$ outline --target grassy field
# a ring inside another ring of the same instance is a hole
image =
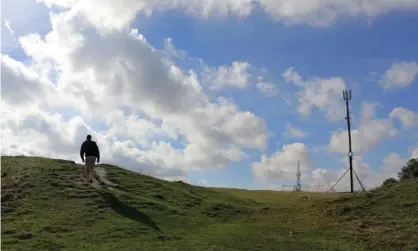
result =
[[[114,190],[106,187],[94,188],[83,180],[83,167],[70,162],[33,157],[1,157],[2,197],[1,240],[2,250],[72,250],[76,251],[91,250],[298,250],[418,250],[418,181],[407,181],[366,193],[356,195],[329,193],[302,193],[205,188],[193,186],[180,182],[168,182],[134,173],[114,166],[100,165],[107,170],[107,178],[118,186]]]

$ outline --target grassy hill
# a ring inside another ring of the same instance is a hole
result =
[[[404,182],[370,192],[356,195],[329,193],[302,193],[205,188],[193,186],[180,182],[168,182],[145,176],[110,165],[101,165],[107,172],[107,178],[117,186],[111,187],[102,182],[98,188],[86,183],[83,177],[83,167],[67,161],[33,157],[1,157],[2,200],[1,237],[2,250],[141,250],[323,250],[413,250],[418,248],[418,181]]]

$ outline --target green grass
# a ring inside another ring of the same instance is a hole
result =
[[[355,195],[330,193],[302,193],[209,188],[196,187],[180,182],[168,182],[134,173],[111,165],[100,165],[107,170],[109,180],[118,185],[117,189],[93,188],[83,180],[83,167],[69,162],[36,157],[1,157],[2,187],[2,234],[1,238],[2,250],[148,250],[322,250],[413,250],[418,248],[418,181],[408,181],[372,191]]]

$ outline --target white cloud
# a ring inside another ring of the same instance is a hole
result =
[[[412,148],[411,154],[411,158],[418,158],[418,147],[413,149]]]
[[[336,177],[335,172],[333,172],[327,169],[323,169],[319,168],[312,171],[309,178],[309,184],[313,187],[321,186],[319,187],[324,188],[328,190],[331,188],[332,184],[333,181],[337,181],[335,179]]]
[[[298,94],[298,112],[306,116],[310,115],[315,108],[326,113],[327,118],[331,121],[336,121],[344,118],[344,103],[342,97],[342,92],[345,88],[345,83],[343,79],[338,77],[326,78],[322,78],[314,77],[307,80],[304,80],[294,68],[290,68],[282,74],[282,76],[286,82],[292,83],[301,88],[303,88]]]
[[[396,178],[399,171],[406,162],[406,158],[401,157],[398,153],[390,153],[382,160],[382,164],[377,169],[372,170],[362,157],[362,154],[367,152],[384,139],[395,135],[397,131],[392,122],[392,118],[399,118],[405,126],[412,126],[413,123],[411,111],[400,107],[396,108],[392,111],[387,119],[376,119],[376,107],[379,103],[373,103],[363,102],[361,111],[362,119],[358,128],[352,131],[352,151],[360,155],[354,155],[353,166],[364,186],[371,188],[381,185],[384,180],[391,177]],[[337,130],[332,135],[327,149],[332,152],[348,153],[348,135],[346,130]],[[341,189],[349,189],[349,174],[344,178],[340,183],[344,185]],[[348,158],[344,157],[342,160],[348,169]],[[334,179],[338,179],[337,175],[342,175],[346,168],[335,175]],[[356,177],[354,182],[357,183]]]
[[[409,158],[405,158],[396,153],[391,153],[384,157],[376,169],[372,169],[362,155],[355,155],[353,159],[353,178],[355,190],[360,190],[361,187],[357,179],[357,176],[365,189],[371,189],[380,185],[388,178],[397,178],[397,174],[406,163],[411,158],[418,157],[418,147],[410,150],[411,154]],[[310,187],[312,191],[328,191],[333,185],[335,191],[350,191],[350,177],[348,156],[345,156],[340,159],[340,163],[343,164],[343,168],[330,169],[320,168],[313,169],[309,168],[305,168],[302,173],[302,186],[306,185]],[[291,159],[290,163],[294,162],[296,158],[292,158],[293,154],[287,154],[291,151],[282,151],[277,153],[269,158],[264,157],[261,162],[253,164],[253,170],[256,175],[258,171],[258,178],[262,178],[270,184],[272,184],[276,181],[284,178],[295,179],[296,175],[296,164],[290,165],[287,159]],[[291,166],[290,168],[284,169],[280,167],[284,165]],[[275,158],[276,154],[280,158]],[[311,164],[309,167],[313,167]]]
[[[94,140],[98,143],[101,153],[101,162],[120,165],[131,170],[140,171],[147,174],[162,178],[185,176],[185,169],[177,167],[171,168],[166,167],[162,168],[157,161],[151,159],[146,157],[141,150],[137,149],[134,142],[130,140],[120,141],[108,134],[94,130],[88,125],[84,121],[81,117],[75,116],[66,122],[60,114],[53,114],[36,109],[28,110],[25,108],[15,111],[14,114],[7,113],[2,122],[2,154],[9,155],[13,155],[22,154],[30,156],[42,156],[54,158],[61,158],[79,161],[78,150],[87,133],[92,134]]]
[[[141,118],[134,114],[124,114],[121,110],[114,112],[114,116],[108,116],[105,121],[108,128],[107,132],[110,136],[117,137],[125,137],[131,139],[142,148],[147,148],[151,147],[150,143],[152,139],[159,137],[166,137],[171,140],[175,140],[179,138],[178,137],[176,129],[171,126],[168,126],[164,124],[160,126],[160,125],[150,120],[145,118]]]
[[[297,162],[299,161],[300,168],[302,172],[308,170],[311,165],[311,161],[309,157],[309,152],[307,147],[302,143],[297,142],[292,144],[284,145],[281,150],[269,156],[262,155],[260,162],[252,163],[252,169],[255,175],[258,179],[266,180],[273,183],[283,178],[295,178],[297,169]]]
[[[237,62],[233,62],[231,66],[227,66],[223,65],[215,69],[207,66],[203,68],[202,77],[204,85],[208,85],[210,89],[215,90],[219,90],[230,87],[234,87],[242,89],[248,85],[249,80],[252,75],[248,72],[250,65],[246,62],[241,62],[235,61]]]
[[[355,189],[361,189],[358,179],[360,180],[362,184],[365,188],[373,186],[369,179],[374,179],[376,178],[369,166],[367,162],[364,161],[362,156],[358,155],[353,158],[353,181]],[[350,172],[347,172],[341,180],[334,188],[341,189],[350,189]],[[344,163],[344,169],[340,169],[337,177],[340,178],[349,168],[349,164],[348,157],[346,157],[341,159],[341,162]],[[332,182],[332,185],[336,184],[337,179]]]
[[[355,191],[361,189],[361,187],[354,173],[356,173],[361,182],[366,189],[371,189],[381,185],[387,178],[397,178],[397,174],[407,162],[409,158],[405,158],[396,153],[390,153],[382,159],[381,164],[375,169],[371,169],[362,156],[355,156],[353,160],[353,170],[354,168],[353,179]],[[334,189],[338,191],[349,191],[350,187],[350,174],[348,170],[349,166],[348,158],[346,157],[341,159],[341,163],[344,163],[344,168],[338,169],[315,169],[311,174],[309,178],[310,185],[314,187],[318,185],[322,188],[330,189],[331,187],[335,185]],[[411,159],[414,155],[414,151],[412,151]],[[348,171],[343,178],[342,175],[347,171]],[[342,176],[342,178],[336,185],[336,183]]]
[[[286,135],[290,137],[298,138],[302,138],[307,136],[307,132],[304,131],[298,128],[291,125],[292,124],[287,124],[286,127]]]
[[[146,15],[150,15],[156,11],[162,11],[179,9],[191,15],[202,18],[207,18],[231,15],[243,18],[247,17],[259,6],[276,21],[283,21],[288,24],[307,24],[316,27],[330,26],[339,20],[347,18],[373,18],[379,15],[392,11],[402,10],[409,11],[418,10],[418,3],[414,0],[372,0],[367,2],[346,0],[339,1],[327,0],[321,1],[301,0],[297,1],[289,0],[206,0],[199,1],[193,0],[172,0],[164,1],[132,0],[117,2],[108,0],[104,1],[92,0],[69,0],[65,1],[57,0],[43,0],[43,2],[49,6],[52,4],[68,8],[74,6],[85,14],[87,19],[102,29],[110,30],[121,29],[125,28],[135,17],[136,13],[142,13]]]
[[[197,183],[198,187],[199,186],[207,187],[208,185],[208,181],[204,180],[198,180]]]
[[[7,55],[1,54],[1,78],[2,86],[1,90],[2,100],[10,103],[16,106],[22,105],[26,105],[31,102],[40,103],[45,103],[45,97],[52,98],[54,91],[54,85],[46,79],[42,79],[37,73],[28,68],[22,63],[11,58]]]
[[[264,121],[250,112],[243,111],[230,100],[220,97],[213,100],[205,93],[195,73],[184,71],[174,64],[166,53],[171,47],[161,51],[153,48],[137,30],[95,33],[81,10],[74,8],[66,12],[51,15],[52,30],[43,38],[37,34],[29,34],[20,38],[22,48],[33,60],[28,66],[2,55],[2,112],[12,110],[14,115],[2,120],[3,140],[3,153],[54,156],[78,160],[78,148],[88,131],[96,138],[103,152],[103,162],[109,162],[139,171],[141,169],[159,177],[181,179],[189,169],[223,167],[234,161],[239,161],[246,157],[245,148],[264,149],[268,135]],[[244,81],[235,74],[241,74],[242,63],[232,65],[232,73],[223,75],[224,79]],[[40,104],[37,110],[30,114],[16,108],[25,100],[26,105]],[[103,12],[111,10],[106,7]]]
[[[48,19],[48,8],[43,4],[33,0],[6,0],[1,2],[1,15],[3,20],[3,24],[7,29],[1,29],[1,52],[6,53],[19,48],[16,38],[21,35],[37,30],[43,32],[49,28]]]
[[[416,148],[412,149],[411,153],[412,151],[411,158],[418,158],[418,148]]]
[[[289,97],[293,94],[285,92],[281,90],[280,91],[277,84],[265,81],[263,76],[259,76],[256,78],[256,82],[255,86],[257,90],[261,97],[267,98],[271,98],[279,96],[287,105],[292,106],[292,104]],[[263,68],[261,68],[260,71],[261,74],[265,74],[268,72]]]
[[[287,82],[292,83],[299,86],[303,86],[304,82],[302,76],[298,73],[294,67],[290,67],[284,72],[282,74],[283,79]]]
[[[174,58],[183,59],[185,58],[187,54],[186,51],[182,50],[176,49],[171,38],[166,38],[164,41],[164,48],[167,53],[169,56],[173,56]]]
[[[396,88],[403,88],[408,86],[412,84],[415,80],[418,74],[418,64],[414,61],[409,62],[405,61],[397,61],[392,64],[390,68],[384,73],[379,82],[385,89]]]
[[[397,174],[401,171],[402,167],[406,164],[409,159],[413,157],[413,151],[411,156],[406,158],[397,153],[390,153],[382,159],[381,165],[377,169],[369,171],[369,175],[363,178],[362,182],[363,182],[365,186],[372,187],[380,186],[386,179],[391,178],[398,178]]]
[[[356,153],[363,153],[367,152],[385,138],[394,136],[397,132],[396,128],[394,127],[391,119],[379,119],[375,118],[376,114],[376,108],[379,103],[371,103],[364,101],[362,105],[360,126],[356,129],[351,128],[352,146],[352,151]],[[331,152],[348,153],[348,131],[345,129],[338,129],[332,133],[328,146],[328,150]]]
[[[398,153],[389,153],[382,161],[382,170],[380,173],[381,177],[382,175],[381,181],[386,178],[397,178],[397,174],[406,163],[407,161],[406,159],[401,157]]]
[[[397,131],[393,126],[391,120],[383,119],[372,119],[374,120],[362,121],[358,129],[351,130],[352,144],[352,151],[356,153],[363,153],[367,152],[376,145],[382,140],[387,137],[391,137],[395,135]],[[341,129],[332,133],[328,146],[328,150],[332,152],[347,153],[348,151],[348,134],[347,130],[341,130]]]
[[[376,103],[371,103],[364,101],[362,104],[362,109],[361,113],[362,119],[366,120],[370,120],[374,118],[375,118],[376,114],[376,107],[380,104]]]
[[[330,26],[340,19],[348,17],[355,18],[360,18],[365,17],[372,18],[390,11],[397,10],[418,10],[418,2],[414,0],[403,0],[399,1],[395,0],[379,0],[361,1],[343,0],[339,1],[329,0],[316,1],[308,0],[301,0],[297,1],[289,0],[259,0],[259,1],[268,13],[276,20],[281,20],[291,24],[307,23],[313,26],[317,26],[321,27],[326,26]]]
[[[19,40],[23,49],[34,60],[26,64],[17,61],[4,54],[2,58],[2,153],[51,156],[79,160],[78,148],[87,133],[92,134],[99,144],[103,154],[102,160],[136,170],[144,170],[152,175],[169,179],[185,179],[187,170],[194,168],[222,167],[246,157],[245,148],[265,149],[267,137],[265,122],[252,113],[243,111],[229,99],[219,97],[214,100],[206,94],[203,88],[205,81],[212,83],[215,89],[230,87],[244,88],[248,85],[251,75],[248,71],[250,65],[246,62],[235,61],[232,65],[209,68],[207,78],[200,79],[197,73],[182,69],[172,61],[172,57],[182,59],[186,54],[175,47],[170,39],[166,39],[164,50],[154,49],[137,30],[131,30],[129,25],[138,13],[150,14],[154,11],[181,9],[192,15],[207,18],[214,16],[236,15],[244,18],[253,11],[255,1],[248,0],[206,1],[184,0],[155,1],[135,0],[122,1],[74,0],[63,1],[43,0],[47,5],[56,4],[69,10],[64,12],[50,15],[52,29],[45,37],[20,28],[34,29],[34,24],[42,23],[40,34],[51,27],[37,17],[48,18],[48,10],[39,7],[28,14],[26,10],[35,8],[35,2],[23,0],[16,4],[2,4],[2,10],[17,36],[24,34]],[[324,1],[316,5],[309,3],[300,5],[290,1],[260,1],[263,7],[278,20],[294,23],[306,23],[323,25],[334,22],[341,16],[357,17],[362,14],[373,16],[395,9],[411,9],[416,6],[407,1],[376,1],[373,5],[345,4]],[[299,113],[310,114],[315,108],[324,111],[331,120],[341,119],[341,90],[346,86],[341,78],[313,78],[305,80],[293,69],[283,76],[288,81],[303,88],[299,95]],[[306,147],[302,142],[284,146],[281,151],[254,164],[260,176],[283,177],[294,177],[296,162],[300,158],[302,169],[309,165]],[[271,83],[259,81],[256,87],[261,91],[274,92]],[[405,78],[395,76],[393,79],[405,82]],[[313,15],[319,10],[327,15]],[[347,6],[356,10],[346,11]]]
[[[309,178],[309,182],[314,188],[318,186],[322,189],[330,190],[333,186],[334,191],[350,191],[350,178],[349,165],[348,158],[344,157],[340,161],[344,166],[344,168],[332,169],[320,169],[320,168],[313,170]],[[376,176],[370,168],[368,164],[363,160],[362,156],[358,155],[353,158],[353,181],[355,190],[360,190],[361,187],[356,177],[356,173],[362,184],[366,189],[377,185],[376,180],[373,180]],[[369,181],[373,181],[373,184]]]
[[[390,114],[390,118],[395,119],[399,119],[404,127],[405,127],[409,128],[418,126],[418,113],[414,112],[403,107],[395,107]]]
[[[265,97],[273,97],[277,95],[278,94],[278,90],[275,84],[272,83],[259,81],[259,82],[256,83],[256,87],[259,92],[260,93]]]
[[[355,172],[353,175],[354,182],[357,183],[357,187],[361,187],[358,183],[357,177],[365,187],[370,186],[368,187],[375,185],[369,181],[374,180],[376,179],[375,175],[367,162],[365,160],[364,161],[362,156],[355,156],[355,158],[353,158],[353,168]],[[349,168],[349,163],[348,158],[345,158],[341,161],[343,161],[347,164],[345,164],[346,169]],[[348,185],[348,180],[349,176],[346,176],[347,183]],[[380,181],[379,184],[375,184],[377,185],[381,185]]]
[[[5,18],[4,21],[4,25],[6,28],[10,33],[12,36],[14,33],[14,31],[11,27],[10,22],[9,20]]]
[[[115,1],[107,0],[103,1],[93,0],[70,0],[66,1],[56,0],[42,0],[47,6],[56,5],[67,8],[72,7],[83,14],[88,21],[96,26],[100,30],[104,32],[126,29],[138,13],[149,15],[156,11],[165,11],[179,9],[191,15],[202,18],[207,18],[225,16],[230,14],[240,17],[245,17],[249,15],[253,7],[252,0],[245,0],[209,1],[181,0],[158,1],[140,0]]]

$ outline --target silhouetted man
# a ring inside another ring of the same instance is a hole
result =
[[[100,152],[96,142],[91,140],[91,135],[87,135],[86,139],[87,140],[82,143],[80,150],[80,156],[84,164],[84,161],[85,163],[85,173],[87,180],[87,181],[91,183],[92,181],[96,158],[97,158],[97,163],[101,162],[100,161]],[[86,156],[85,162],[84,160],[84,155]]]

